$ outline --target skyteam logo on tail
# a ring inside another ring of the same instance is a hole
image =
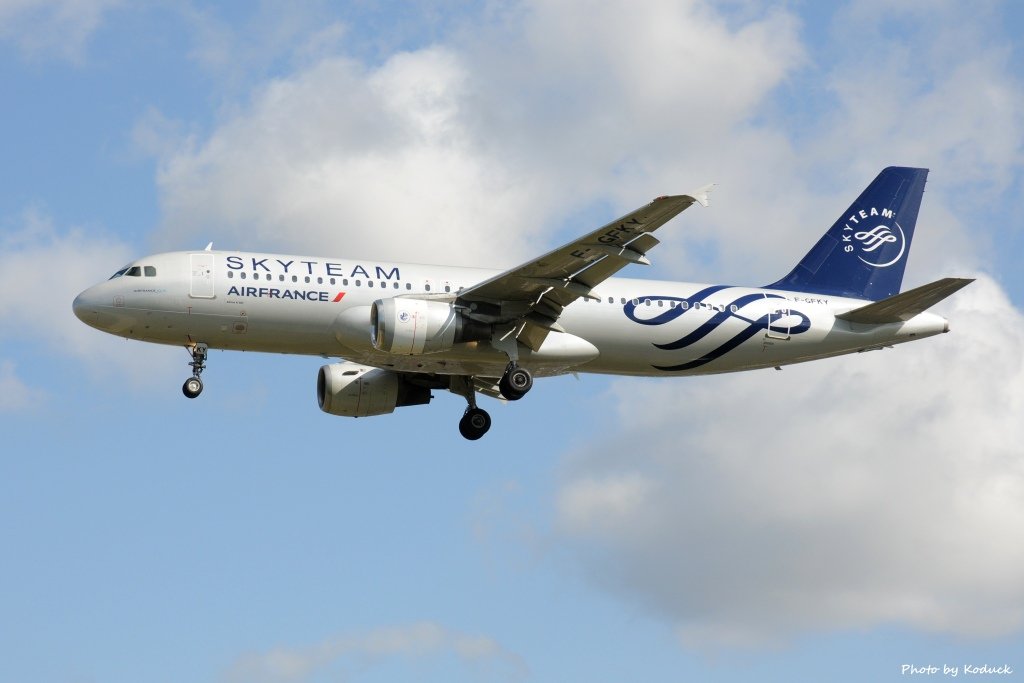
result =
[[[873,208],[860,210],[849,216],[843,230],[844,249],[848,253],[856,253],[859,260],[870,266],[882,268],[892,266],[902,258],[905,252],[906,240],[902,227],[894,219],[894,211],[886,208],[880,210]],[[892,257],[892,250],[888,245],[898,245],[896,256]],[[890,220],[893,227],[876,221],[886,219]]]

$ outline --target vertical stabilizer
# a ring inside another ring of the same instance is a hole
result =
[[[789,274],[767,288],[876,300],[886,299],[899,293],[929,169],[889,167],[882,171]]]

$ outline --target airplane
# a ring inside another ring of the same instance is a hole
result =
[[[447,266],[213,250],[212,243],[203,250],[162,253],[138,259],[76,296],[73,313],[91,327],[125,338],[186,347],[192,372],[181,389],[188,399],[199,396],[210,349],[303,354],[341,360],[320,367],[316,386],[319,408],[335,416],[363,417],[393,413],[396,408],[430,403],[432,390],[449,390],[468,402],[458,427],[466,440],[480,439],[492,425],[490,415],[477,405],[477,394],[516,402],[531,390],[534,379],[578,372],[642,376],[686,376],[762,369],[882,348],[950,331],[946,319],[927,310],[974,280],[948,277],[901,293],[900,289],[929,169],[892,167],[883,169],[786,277],[761,288],[612,277],[627,265],[650,263],[647,253],[659,243],[653,232],[693,204],[708,206],[712,184],[688,194],[662,197],[563,246],[507,271]]]

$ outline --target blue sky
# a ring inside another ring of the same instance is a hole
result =
[[[583,2],[215,4],[0,0],[0,286],[0,426],[5,438],[0,464],[0,681],[236,681],[898,680],[902,665],[1009,665],[1024,673],[1024,556],[1018,539],[1024,527],[1024,278],[1020,271],[1024,136],[1023,15],[1016,3],[888,2],[818,3]],[[670,381],[581,376],[540,381],[527,400],[505,406],[489,401],[495,425],[482,442],[466,443],[456,431],[463,400],[451,395],[384,417],[351,421],[321,414],[313,388],[321,359],[213,352],[200,400],[182,399],[187,353],[107,337],[75,320],[69,306],[76,293],[143,253],[201,246],[507,267],[661,195],[718,182],[711,209],[693,209],[666,227],[651,269],[629,275],[739,284],[770,283],[787,271],[880,169],[889,164],[931,168],[906,286],[954,275],[979,279],[943,306],[954,332],[895,350],[761,373]]]

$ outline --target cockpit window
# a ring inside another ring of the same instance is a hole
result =
[[[112,280],[122,276],[129,270],[129,267],[124,267],[113,274],[109,279]]]
[[[144,275],[147,277],[152,277],[156,276],[156,268],[152,266],[144,266]]]
[[[128,268],[124,275],[134,277],[138,277],[142,275],[142,268],[139,266],[133,266]]]

